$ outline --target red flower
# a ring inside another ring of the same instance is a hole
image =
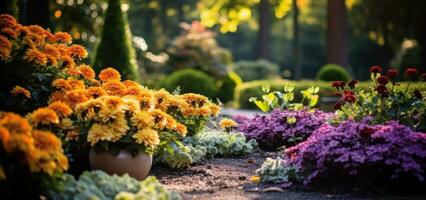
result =
[[[418,72],[416,68],[407,68],[405,71],[405,75],[409,77],[414,78],[414,75],[415,77],[418,73]]]
[[[348,84],[349,87],[353,89],[354,87],[355,89],[355,85],[359,83],[358,82],[357,80],[351,80]]]
[[[383,85],[379,85],[376,89],[376,90],[379,94],[381,97],[387,97],[389,96],[389,92],[387,88],[388,87],[386,87]]]
[[[341,102],[337,102],[334,106],[334,110],[340,110],[342,106],[342,103]]]
[[[344,90],[344,94],[345,96],[348,95],[354,95],[353,91],[349,90]]]
[[[423,79],[424,80],[426,80],[426,73],[423,73],[421,76]]]
[[[356,97],[354,95],[348,94],[344,96],[344,101],[351,103],[354,103],[356,101]]]
[[[370,73],[381,73],[382,72],[382,68],[379,66],[373,66],[369,69]]]
[[[422,93],[419,91],[421,90],[415,89],[414,92],[415,97],[419,99],[422,99]]]
[[[369,137],[373,134],[375,130],[372,128],[367,127],[363,128],[360,132],[361,137]]]
[[[335,92],[331,94],[334,96],[342,97],[341,96],[343,95],[339,92]]]
[[[383,75],[378,78],[377,79],[378,83],[382,85],[385,85],[389,82],[389,78],[387,76]]]
[[[387,72],[387,76],[391,79],[392,79],[396,78],[399,74],[399,73],[398,69],[389,69]]]
[[[336,89],[342,88],[346,85],[344,81],[335,81],[333,82],[332,83],[332,87],[338,88]]]

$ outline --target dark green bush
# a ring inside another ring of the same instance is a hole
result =
[[[240,61],[234,64],[234,71],[245,81],[249,81],[265,79],[271,78],[277,76],[277,75],[279,71],[279,67],[277,64],[270,62],[269,61],[260,59],[261,60],[251,61]]]
[[[212,99],[215,98],[218,90],[214,79],[205,73],[197,70],[191,69],[183,69],[177,71],[173,73],[164,80],[162,86],[167,90],[171,92],[175,90],[179,86],[181,94],[188,93],[196,93],[204,95]]]
[[[219,90],[217,96],[219,98],[221,102],[225,103],[230,101],[233,100],[234,96],[234,91],[237,85],[237,84],[229,75],[227,76],[218,81]]]
[[[347,81],[351,80],[351,76],[347,71],[346,69],[345,69],[341,66],[334,64],[328,64],[320,68],[316,76],[317,81],[318,80],[325,81]]]
[[[101,35],[101,40],[96,49],[94,57],[93,67],[97,73],[98,72],[107,67],[113,67],[120,72],[124,79],[129,79],[137,81],[140,81],[137,62],[136,61],[135,52],[132,46],[132,37],[126,14],[121,9],[122,0],[109,0]]]

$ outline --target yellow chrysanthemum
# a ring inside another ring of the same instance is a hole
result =
[[[22,134],[30,135],[32,128],[26,119],[16,114],[12,113],[0,113],[0,126],[5,128],[8,129],[11,133]]]
[[[223,129],[227,129],[237,127],[238,125],[235,121],[227,118],[222,119],[219,123],[219,126]]]
[[[0,181],[6,180],[6,174],[3,167],[0,165]]]
[[[133,137],[136,141],[136,143],[141,144],[143,144],[150,147],[154,147],[158,145],[160,142],[159,136],[157,132],[157,131],[154,130],[150,128],[145,128],[135,132],[137,133],[133,135]]]
[[[124,95],[126,91],[126,89],[125,85],[118,80],[111,80],[102,84],[102,88],[107,92],[107,94],[111,95],[120,96]]]
[[[216,116],[218,116],[221,110],[220,106],[216,105],[217,104],[210,103],[208,106],[210,110],[211,115]]]
[[[163,89],[160,89],[160,90],[153,92],[154,96],[156,100],[156,106],[160,104],[166,99],[171,98],[172,96],[169,92]]]
[[[79,58],[79,59],[86,58],[88,54],[87,51],[83,46],[79,45],[73,45],[69,47],[68,50],[71,56]]]
[[[117,80],[119,81],[121,80],[121,76],[119,72],[113,68],[109,67],[101,71],[99,75],[99,79],[104,82],[113,80]]]
[[[12,89],[11,94],[15,96],[22,95],[27,98],[31,98],[31,92],[28,90],[20,86],[16,86]]]
[[[73,112],[73,110],[65,103],[61,101],[56,101],[52,103],[47,107],[55,111],[58,116],[61,117],[66,117],[72,114]]]
[[[88,97],[93,98],[95,99],[105,95],[107,94],[105,90],[101,87],[91,87],[87,88],[86,92]]]
[[[100,99],[92,99],[90,100],[76,105],[75,110],[76,115],[77,113],[77,118],[81,120],[90,120],[95,118],[99,112],[105,108],[105,102]]]
[[[92,126],[88,132],[87,141],[90,142],[91,146],[94,146],[97,142],[102,140],[106,141],[110,141],[113,139],[114,135],[114,131],[112,128],[107,125],[95,123]]]
[[[33,48],[31,48],[27,50],[23,58],[25,60],[29,62],[33,62],[39,65],[45,66],[46,65],[48,60],[47,61],[47,56],[43,53],[37,49]]]
[[[191,105],[196,107],[200,107],[204,106],[205,103],[208,102],[208,98],[202,95],[198,94],[191,93],[187,93],[187,94],[180,95],[181,98],[185,100],[185,101]]]
[[[59,127],[64,130],[74,129],[72,128],[74,128],[73,123],[73,121],[69,118],[63,118],[60,122],[58,126]]]
[[[154,127],[155,127],[161,130],[167,127],[168,121],[167,116],[169,116],[168,114],[158,109],[154,109],[151,113],[154,118]]]
[[[47,125],[51,124],[55,124],[59,123],[59,118],[55,111],[49,108],[40,108],[29,114],[28,118],[30,122],[36,126],[40,124]]]
[[[154,126],[154,118],[150,113],[145,111],[141,111],[134,114],[131,119],[132,125],[138,128],[139,129],[145,128],[146,127],[150,127]]]
[[[95,79],[96,74],[95,73],[93,69],[88,65],[84,64],[81,65],[76,68],[81,72],[81,75],[86,79],[91,80]]]
[[[129,111],[135,113],[140,111],[140,104],[138,100],[135,96],[126,96],[122,97],[123,101],[127,106]]]
[[[187,127],[185,125],[178,123],[176,126],[175,130],[183,137],[185,137],[187,133]]]
[[[58,138],[53,134],[49,132],[45,131],[34,130],[32,133],[34,140],[34,144],[36,148],[49,153],[53,153],[61,151],[61,142],[59,138]]]
[[[71,141],[74,140],[74,141],[78,140],[79,136],[80,135],[78,131],[72,130],[67,132],[65,140],[67,141]]]
[[[128,124],[127,119],[123,118],[117,118],[114,122],[110,124],[110,127],[114,130],[114,134],[111,140],[112,141],[114,142],[117,141],[123,137],[130,129],[129,125]]]

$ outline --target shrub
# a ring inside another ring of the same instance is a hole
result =
[[[101,40],[96,49],[94,57],[93,65],[96,72],[100,72],[105,67],[113,67],[119,71],[126,79],[140,81],[137,62],[136,63],[135,52],[132,46],[132,38],[126,14],[121,9],[122,0],[108,0],[108,8],[105,14],[105,18],[101,36]]]
[[[261,60],[249,61],[240,61],[236,63],[235,62],[234,68],[235,72],[245,81],[249,81],[265,79],[276,77],[279,72],[279,67],[277,64],[270,62],[266,60],[260,59]]]
[[[260,148],[267,150],[274,150],[279,147],[284,146],[289,147],[307,139],[312,133],[315,130],[323,124],[331,115],[331,114],[316,110],[309,112],[305,110],[294,111],[288,110],[284,111],[277,109],[270,114],[266,116],[257,115],[253,119],[247,120],[239,126],[239,131],[243,132],[248,139],[256,139],[259,144]]]
[[[205,73],[197,70],[191,69],[183,69],[173,73],[164,80],[163,85],[165,89],[169,91],[173,91],[179,87],[181,93],[196,93],[204,95],[210,98],[215,98],[218,90],[214,79]]]
[[[217,96],[220,100],[221,101],[224,103],[228,102],[234,99],[234,95],[236,86],[242,83],[242,81],[240,77],[234,72],[229,72],[228,75],[218,81],[219,88]]]
[[[327,81],[347,81],[351,80],[351,77],[347,70],[345,69],[341,66],[334,64],[328,64],[320,68],[316,76],[317,81],[318,80]]]
[[[343,122],[336,127],[326,124],[315,131],[308,140],[286,150],[285,154],[286,158],[285,162],[287,166],[294,167],[302,179],[301,180],[305,185],[315,181],[344,178],[347,182],[354,180],[365,185],[379,180],[383,181],[379,185],[386,184],[391,181],[398,183],[399,180],[407,180],[425,182],[426,156],[426,134],[412,131],[408,126],[401,125],[394,121],[381,125],[369,125],[369,119],[365,119],[361,122],[349,121]],[[412,181],[410,185],[416,185]]]

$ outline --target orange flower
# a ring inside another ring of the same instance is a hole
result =
[[[219,126],[223,129],[227,129],[237,127],[238,125],[235,121],[227,118],[224,119],[223,119],[219,122]]]
[[[72,57],[65,55],[66,56],[62,56],[61,59],[63,63],[62,66],[66,68],[74,68],[76,64],[75,65],[75,61],[72,58]]]
[[[118,80],[111,80],[102,84],[102,88],[110,95],[114,95],[121,96],[125,94],[125,89],[126,89],[125,85]]]
[[[3,167],[0,165],[0,181],[6,180],[7,176],[6,178],[6,174]]]
[[[5,128],[4,127],[0,127],[0,140],[1,140],[3,145],[9,140],[10,136],[10,132]]]
[[[56,79],[52,82],[52,86],[56,87],[56,88],[64,90],[68,90],[72,89],[71,85],[70,84],[67,80],[63,79]]]
[[[2,28],[6,27],[13,28],[17,25],[17,23],[14,17],[10,15],[6,14],[1,14],[0,17],[0,27]]]
[[[85,89],[85,86],[84,81],[80,80],[79,80],[71,77],[67,79],[67,81],[72,89]]]
[[[1,126],[7,129],[12,133],[20,134],[24,134],[28,135],[31,133],[32,129],[32,128],[26,119],[16,114],[12,113],[0,113],[0,126]]]
[[[32,133],[34,140],[34,144],[36,148],[49,153],[54,153],[60,151],[61,151],[62,147],[61,146],[61,140],[51,133],[47,131],[34,130]]]
[[[210,103],[208,106],[210,110],[211,114],[212,115],[216,116],[220,113],[221,109],[220,106],[216,105],[217,104]]]
[[[130,87],[135,86],[140,87],[142,86],[138,83],[134,81],[130,80],[126,80],[122,82],[126,87]]]
[[[60,91],[56,91],[50,96],[49,101],[52,102],[57,101],[61,101],[65,102],[66,101],[64,95],[64,93]]]
[[[61,55],[58,49],[52,45],[50,44],[46,44],[44,48],[44,54],[45,54],[52,65],[56,65],[58,61],[58,57]]]
[[[76,68],[81,72],[82,76],[86,79],[91,80],[95,79],[95,73],[93,69],[88,65],[84,64],[81,65]]]
[[[73,110],[65,103],[61,101],[56,101],[52,103],[47,107],[55,111],[58,116],[61,117],[66,117],[72,114]]]
[[[71,56],[74,57],[78,57],[79,59],[86,58],[88,54],[86,49],[83,46],[79,45],[73,45],[69,47],[68,50],[69,51]]]
[[[112,80],[121,80],[121,76],[119,72],[113,68],[109,67],[101,71],[99,75],[99,79],[104,82]]]
[[[114,96],[105,96],[103,99],[105,103],[106,107],[106,108],[111,109],[115,109],[119,107],[120,105],[124,105],[124,103],[122,99],[122,98]]]
[[[12,43],[5,37],[1,35],[0,36],[0,59],[3,60],[7,60],[9,59],[11,55]]]
[[[19,36],[18,35],[12,28],[3,28],[2,27],[1,32],[4,33],[10,37],[15,39]]]
[[[12,89],[11,94],[15,96],[22,95],[25,97],[30,99],[31,98],[31,94],[30,91],[29,91],[26,89],[20,86],[16,86]]]
[[[85,90],[80,89],[78,90],[72,90],[65,93],[65,101],[69,106],[73,108],[76,104],[84,102],[88,100],[88,96],[87,98]]]
[[[30,25],[26,27],[28,28],[28,30],[34,34],[37,35],[42,36],[44,37],[48,35],[48,31],[40,26],[36,25]]]
[[[40,108],[29,114],[29,116],[28,117],[30,122],[36,126],[40,124],[48,125],[51,124],[55,124],[59,123],[59,119],[58,116],[55,111],[49,108]]]
[[[187,134],[187,127],[185,125],[178,123],[176,126],[175,130],[183,137]]]
[[[72,38],[71,35],[65,32],[57,32],[52,36],[54,37],[49,38],[50,42],[57,42],[70,44],[72,42]]]
[[[81,71],[78,70],[78,69],[71,67],[73,68],[68,68],[66,69],[66,73],[71,76],[80,76],[82,74]]]
[[[4,148],[7,153],[10,153],[18,151],[25,152],[29,151],[34,149],[33,142],[33,138],[29,135],[18,134],[14,134],[13,136],[12,134],[8,141],[5,145]]]
[[[73,131],[69,131],[67,132],[65,140],[67,141],[76,140],[79,138],[79,132],[77,131],[71,130]]]
[[[47,56],[37,49],[33,48],[31,48],[27,50],[25,54],[24,59],[29,62],[33,62],[39,65],[41,65],[43,66],[47,64]]]
[[[89,87],[86,91],[86,93],[88,97],[96,99],[97,98],[103,96],[107,94],[105,90],[101,87]]]
[[[186,93],[188,94],[184,94],[180,96],[191,105],[194,106],[198,107],[202,107],[207,101],[208,103],[208,98],[202,95],[191,93]]]

